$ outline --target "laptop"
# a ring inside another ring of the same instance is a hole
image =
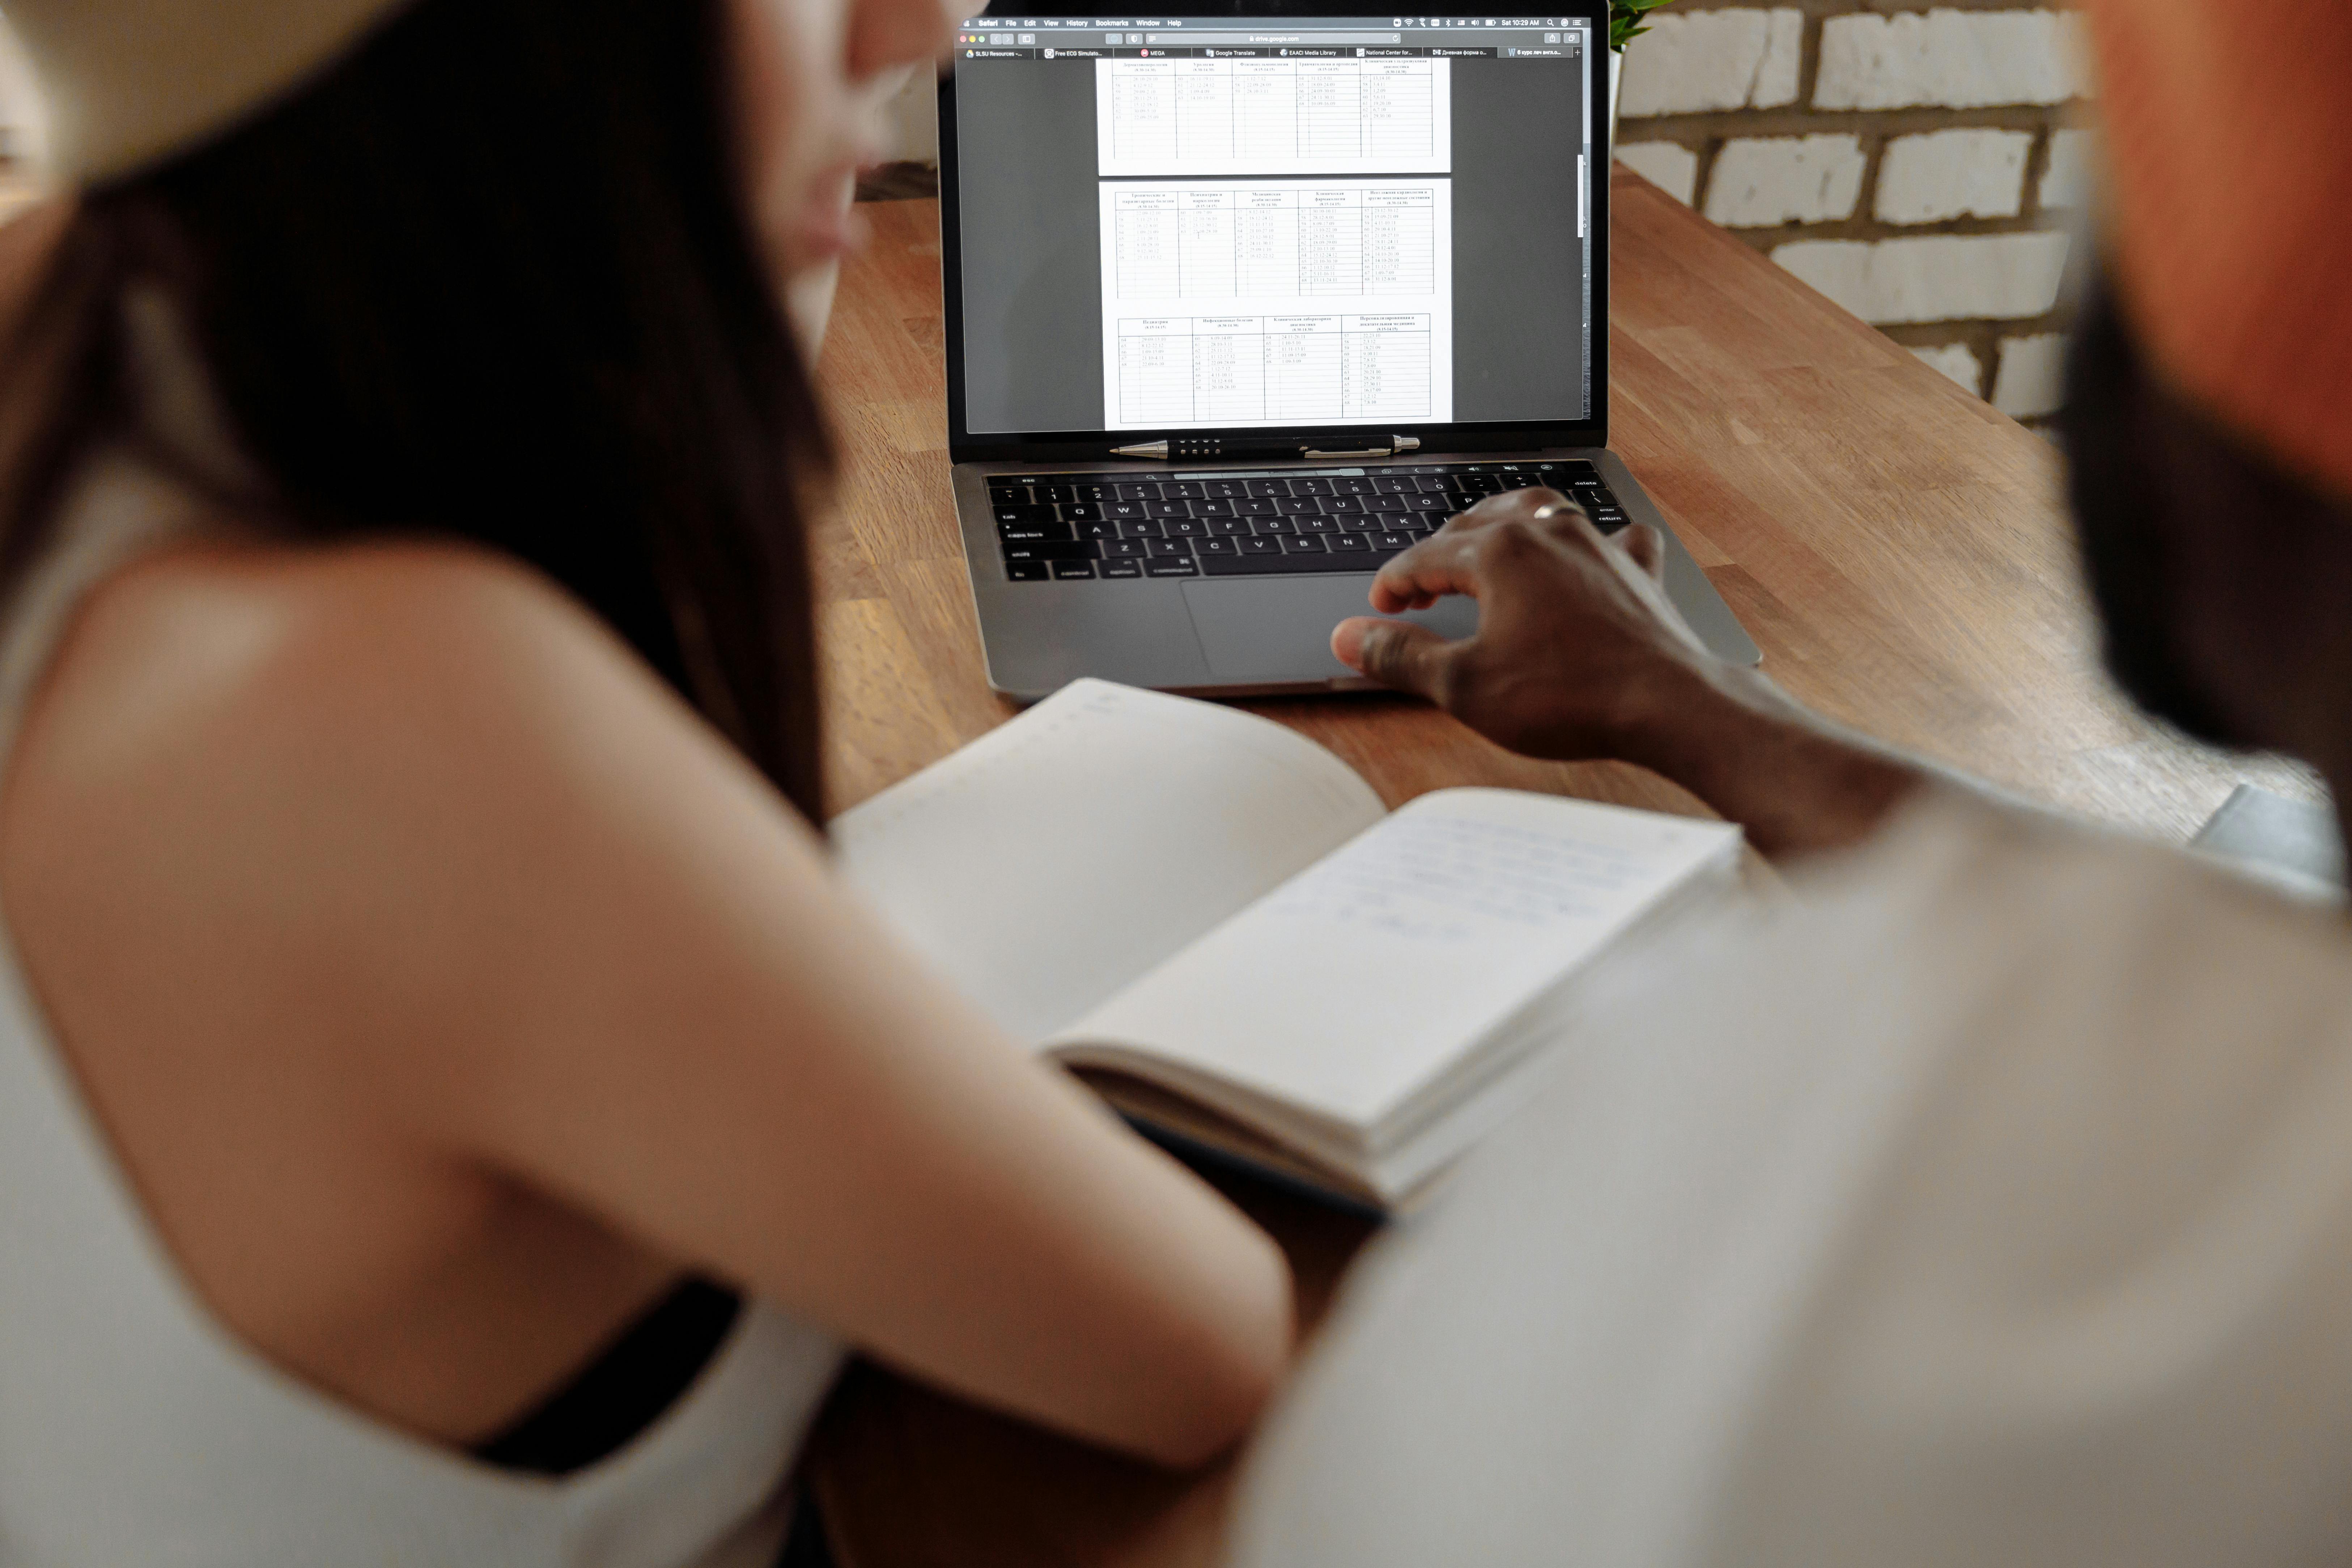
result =
[[[1548,16],[1221,15],[1196,3],[1180,15],[982,16],[962,22],[939,96],[948,402],[954,497],[992,686],[1035,700],[1084,675],[1181,692],[1227,695],[1367,688],[1328,651],[1332,626],[1367,610],[1368,582],[1378,566],[1489,493],[1541,484],[1577,499],[1605,531],[1644,521],[1666,534],[1666,590],[1697,634],[1723,658],[1755,664],[1759,650],[1607,443],[1606,5]],[[1453,597],[1412,616],[1455,637],[1475,630],[1475,603]]]

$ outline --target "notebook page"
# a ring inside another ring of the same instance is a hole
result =
[[[1738,830],[1723,825],[1521,792],[1459,788],[1424,795],[1274,892],[1062,1033],[1055,1045],[1128,1047],[1366,1130],[1562,974],[1628,927],[1697,870],[1730,852]]]
[[[1381,800],[1344,763],[1283,726],[1229,708],[1092,679],[1081,679],[942,761],[835,818],[831,827],[841,873],[916,950],[1020,1039],[1037,1040],[1082,1015],[1191,941],[1381,818]]]

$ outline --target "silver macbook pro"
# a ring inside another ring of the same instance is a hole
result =
[[[1174,690],[1225,694],[1363,687],[1328,650],[1334,624],[1364,612],[1370,573],[1486,494],[1539,484],[1577,498],[1604,531],[1646,521],[1667,533],[1667,590],[1697,633],[1724,658],[1754,664],[1758,650],[1607,443],[1605,5],[1546,17],[1330,16],[984,16],[963,22],[940,92],[943,273],[953,489],[991,680],[999,691],[1034,700],[1082,675]],[[1455,598],[1413,616],[1455,637],[1475,628],[1475,605]]]

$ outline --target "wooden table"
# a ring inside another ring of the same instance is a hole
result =
[[[1615,173],[1611,439],[1764,650],[1768,672],[1816,710],[2031,795],[2177,840],[2194,829],[2242,778],[2305,795],[2314,786],[2289,764],[2228,757],[2188,745],[2133,715],[2101,680],[2059,497],[2059,461],[2052,447],[1636,176]],[[834,805],[849,805],[1003,721],[1013,710],[987,690],[948,485],[936,205],[910,201],[867,205],[875,244],[845,274],[820,374],[844,462],[841,505],[821,544],[820,593]],[[979,1563],[1149,1564],[1213,1562],[1229,1469],[1190,1479],[1159,1475],[940,1398],[866,1368],[854,1374],[830,1413],[813,1461],[815,1480],[854,1568]],[[1325,697],[1252,703],[1346,758],[1393,805],[1436,786],[1470,783],[1541,789],[1671,810],[1702,809],[1664,781],[1626,765],[1540,763],[1502,752],[1433,710],[1398,699]],[[1362,1233],[1255,1194],[1252,1206],[1292,1250],[1311,1304],[1326,1292]]]

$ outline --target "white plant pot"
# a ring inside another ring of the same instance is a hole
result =
[[[1608,149],[1612,159],[1617,136],[1620,94],[1623,55],[1612,49],[1609,58],[1609,100]]]

